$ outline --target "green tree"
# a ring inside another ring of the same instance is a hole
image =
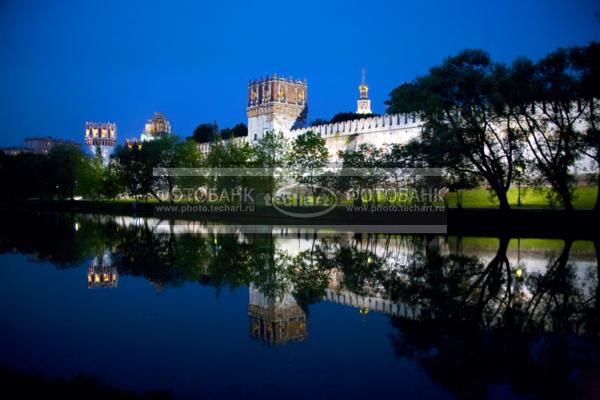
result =
[[[110,163],[107,167],[103,169],[100,181],[99,188],[99,193],[103,198],[108,199],[114,199],[118,196],[126,191],[126,188],[119,173],[118,174],[118,169],[115,163]]]
[[[169,201],[173,201],[173,192],[176,182],[176,177],[169,173],[159,176],[155,176],[158,169],[165,169],[177,167],[177,150],[179,139],[173,135],[167,135],[143,144],[142,151],[147,163],[147,171],[151,173],[153,177],[151,186],[154,197],[160,201],[163,196],[157,196],[157,193],[163,195],[167,191]]]
[[[308,185],[313,196],[315,195],[315,186],[318,182],[319,178],[317,174],[318,170],[326,166],[328,161],[328,152],[325,144],[325,140],[313,131],[308,131],[296,137],[292,145],[291,150],[288,156],[288,164],[290,167],[293,175],[297,182]]]
[[[219,133],[219,129],[217,124],[216,123],[204,123],[197,126],[194,131],[191,138],[195,140],[198,143],[206,143],[211,141],[218,137]]]
[[[359,114],[352,112],[341,112],[334,115],[334,117],[328,122],[331,123],[336,123],[355,120],[372,117],[374,116],[378,116],[378,114]]]
[[[84,156],[83,160],[77,173],[76,188],[76,194],[86,198],[91,198],[97,200],[100,196],[101,183],[104,169],[101,158],[96,157],[92,158]]]
[[[573,210],[572,202],[575,179],[573,169],[575,162],[581,155],[580,150],[585,131],[580,123],[584,118],[584,111],[594,102],[582,94],[582,74],[573,61],[572,52],[565,49],[558,49],[535,64],[525,59],[518,60],[513,64],[510,81],[513,88],[509,96],[509,104],[515,104],[510,110],[514,117],[515,125],[525,142],[531,158],[536,169],[558,195],[566,210]]]
[[[239,123],[232,128],[226,128],[221,130],[220,133],[220,137],[224,139],[227,139],[239,137],[244,137],[248,136],[248,130],[247,125],[243,123]]]
[[[232,140],[227,142],[219,141],[215,142],[212,147],[205,160],[205,165],[210,168],[243,168],[249,166],[252,156],[252,147],[247,143],[242,143]],[[234,176],[220,175],[213,176],[210,182],[215,189],[220,193],[226,191],[230,193],[234,190],[240,191],[248,187],[249,178],[239,173]],[[241,198],[244,199],[243,195]]]
[[[199,168],[203,166],[203,162],[204,160],[194,140],[189,139],[184,142],[177,143],[175,147],[175,156],[172,168]],[[183,175],[174,177],[174,183],[181,189],[195,189],[206,183],[206,177],[191,175],[192,176]]]
[[[56,193],[59,198],[67,198],[74,199],[79,183],[84,195],[88,195],[93,192],[96,177],[89,159],[81,150],[70,146],[55,146],[48,152],[48,166],[52,184],[56,188]]]
[[[421,112],[427,109],[427,101],[428,99],[427,94],[420,86],[417,82],[408,82],[410,83],[405,83],[392,90],[389,99],[385,101],[388,113],[396,113],[405,114]]]
[[[507,80],[507,70],[504,66],[493,63],[487,53],[480,50],[467,50],[447,59],[439,66],[432,68],[428,74],[412,83],[403,85],[392,92],[391,98],[388,102],[388,111],[415,111],[411,107],[419,108],[419,113],[424,119],[426,125],[422,137],[424,148],[429,154],[430,158],[443,161],[445,167],[454,169],[458,172],[478,175],[485,180],[498,198],[502,211],[510,208],[506,194],[514,177],[515,163],[520,157],[521,143],[510,124],[510,117],[504,113],[505,101],[502,95],[500,84]],[[412,101],[417,104],[410,106]]]
[[[146,161],[146,153],[142,151],[143,147],[143,143],[136,143],[131,145],[117,147],[114,158],[115,157],[117,173],[126,190],[127,194],[136,198],[140,197],[146,199],[151,194],[155,195],[152,188],[153,179],[152,172],[152,166]]]
[[[592,159],[596,162],[598,170],[596,172],[596,182],[598,189],[594,210],[600,213],[600,104],[597,103],[600,98],[600,44],[596,42],[592,42],[588,46],[582,47],[575,47],[570,50],[570,55],[573,66],[580,74],[578,95],[578,105],[582,107],[581,100],[585,101],[587,105],[584,110],[584,119],[588,127],[583,132],[581,151],[583,155]]]
[[[169,200],[173,201],[173,189],[176,183],[176,178],[170,174],[155,175],[162,169],[177,167],[179,139],[173,135],[167,135],[155,140],[118,148],[115,155],[119,175],[129,194],[133,196],[140,196],[145,199],[150,195],[162,202],[161,192],[168,192]]]
[[[272,196],[276,190],[278,184],[284,177],[274,169],[279,169],[284,167],[288,158],[289,143],[282,133],[267,132],[256,144],[253,148],[253,165],[260,168],[270,169],[270,174],[266,178],[257,183],[268,193]]]
[[[355,202],[361,204],[365,198],[371,203],[377,203],[378,199],[376,194],[380,184],[385,183],[387,177],[379,168],[383,166],[383,156],[384,152],[372,145],[366,144],[362,144],[355,150],[350,150],[339,152],[338,156],[342,161],[344,171],[354,171],[350,174],[338,177],[343,182],[338,186],[347,186],[353,188],[356,194]]]

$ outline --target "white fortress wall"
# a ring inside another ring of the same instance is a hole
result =
[[[245,143],[250,142],[250,140],[248,136],[243,136],[245,137],[236,137],[222,140],[222,143],[226,144],[226,145],[230,143],[235,143],[239,145],[241,145]],[[213,146],[213,141],[209,141],[211,142],[197,143],[197,147],[198,149],[201,153],[205,154],[209,153],[212,146]]]
[[[337,160],[339,151],[354,151],[364,144],[380,148],[395,144],[405,144],[414,139],[419,139],[424,123],[414,114],[391,114],[335,123],[306,127],[308,107],[307,81],[272,76],[250,81],[248,87],[248,137],[233,139],[238,143],[246,143],[253,144],[260,140],[266,132],[282,132],[290,142],[308,131],[313,131],[325,140],[330,159]],[[597,163],[589,157],[580,157],[572,168],[576,174],[596,172],[598,168]],[[585,130],[587,122],[581,113],[581,104],[578,102],[573,104],[571,111],[575,130]],[[542,121],[549,118],[544,104],[536,104],[532,108],[536,117]],[[361,101],[370,101],[362,90],[369,90],[364,82],[364,70],[361,88]],[[203,153],[209,153],[212,143],[198,144],[199,150]],[[535,162],[532,152],[525,145],[525,156],[530,164]],[[597,110],[600,106],[597,100],[593,102]],[[231,140],[224,140],[223,143],[231,143]],[[549,129],[556,128],[549,123]],[[505,127],[499,130],[505,132]]]
[[[326,140],[326,144],[331,158],[336,158],[339,150],[354,150],[362,144],[370,144],[377,147],[398,143],[404,144],[411,140],[419,137],[423,124],[416,116],[405,114],[391,114],[354,120],[297,129],[293,129],[283,133],[286,138],[292,141],[298,136],[309,131],[313,131]],[[249,134],[255,129],[260,132],[264,127],[269,125],[265,115],[260,118],[249,118]],[[205,153],[210,152],[211,142],[197,144],[201,152]],[[253,138],[247,137],[245,138],[237,138],[234,140],[253,142]]]
[[[393,144],[405,144],[411,140],[419,138],[424,124],[417,116],[406,114],[391,114],[354,120],[290,130],[283,132],[285,137],[291,142],[298,136],[309,131],[313,131],[326,140],[326,144],[331,160],[337,159],[339,151],[350,150],[355,150],[362,144],[368,144],[377,147],[382,147]],[[596,161],[584,155],[578,159],[572,169],[577,174],[595,172],[598,167]],[[264,123],[266,128],[269,123],[267,115],[262,117],[249,119],[249,123]],[[586,122],[582,117],[575,121],[574,126],[576,130],[585,129]],[[249,132],[249,137],[242,137],[233,139],[240,144],[246,142],[251,143],[255,142]],[[208,153],[213,143],[203,143],[198,145],[199,150],[204,153]],[[525,146],[525,156],[529,163],[535,162],[531,151]],[[259,132],[264,128],[256,127]],[[224,140],[225,144],[231,140]]]
[[[330,124],[321,125],[293,130],[286,136],[291,140],[308,131],[313,131],[326,140],[326,145],[332,159],[337,158],[338,151],[357,149],[362,144],[368,144],[378,147],[394,144],[404,144],[420,136],[423,124],[416,116],[405,114],[392,114]]]

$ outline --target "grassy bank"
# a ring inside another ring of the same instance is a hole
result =
[[[462,191],[463,204],[463,208],[497,208],[499,205],[497,198],[491,195],[490,191],[484,188],[478,188]],[[548,190],[536,190],[532,188],[521,188],[521,208],[545,208],[549,209],[562,207],[559,203],[551,204],[548,198]],[[596,199],[598,189],[594,186],[580,186],[575,189],[573,204],[576,209],[593,209]],[[516,208],[518,204],[518,188],[510,188],[507,194],[509,202],[511,206]],[[447,197],[449,207],[453,208],[457,208],[457,193],[451,192]]]

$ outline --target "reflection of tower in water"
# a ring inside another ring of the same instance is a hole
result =
[[[248,311],[250,320],[251,337],[262,340],[272,345],[277,345],[295,341],[303,341],[307,336],[307,317],[305,312],[296,302],[294,298],[291,294],[287,294],[280,299],[275,300],[266,296],[256,288],[251,285],[249,289],[249,307]]]
[[[110,254],[106,250],[102,256],[103,257],[98,256],[94,257],[87,271],[87,282],[88,288],[116,288],[118,285],[118,275],[117,268],[112,265],[112,259]]]

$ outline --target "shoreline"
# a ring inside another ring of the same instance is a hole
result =
[[[0,203],[2,212],[54,212],[78,214],[98,214],[120,216],[133,216],[171,220],[183,220],[206,221],[243,225],[262,224],[310,226],[319,225],[332,228],[338,225],[347,225],[349,220],[354,225],[380,225],[387,227],[403,224],[425,224],[419,220],[425,218],[436,224],[447,224],[447,235],[466,236],[473,235],[495,237],[501,236],[524,237],[587,239],[593,240],[600,237],[600,230],[595,222],[600,213],[592,210],[579,210],[569,211],[558,209],[513,209],[506,211],[487,208],[450,208],[441,213],[416,213],[368,212],[348,214],[343,207],[338,207],[327,214],[316,218],[297,218],[284,215],[272,207],[258,206],[252,214],[219,212],[200,212],[182,215],[176,213],[168,214],[156,214],[154,207],[160,203],[133,202],[75,201],[49,201],[32,200],[28,201]]]

